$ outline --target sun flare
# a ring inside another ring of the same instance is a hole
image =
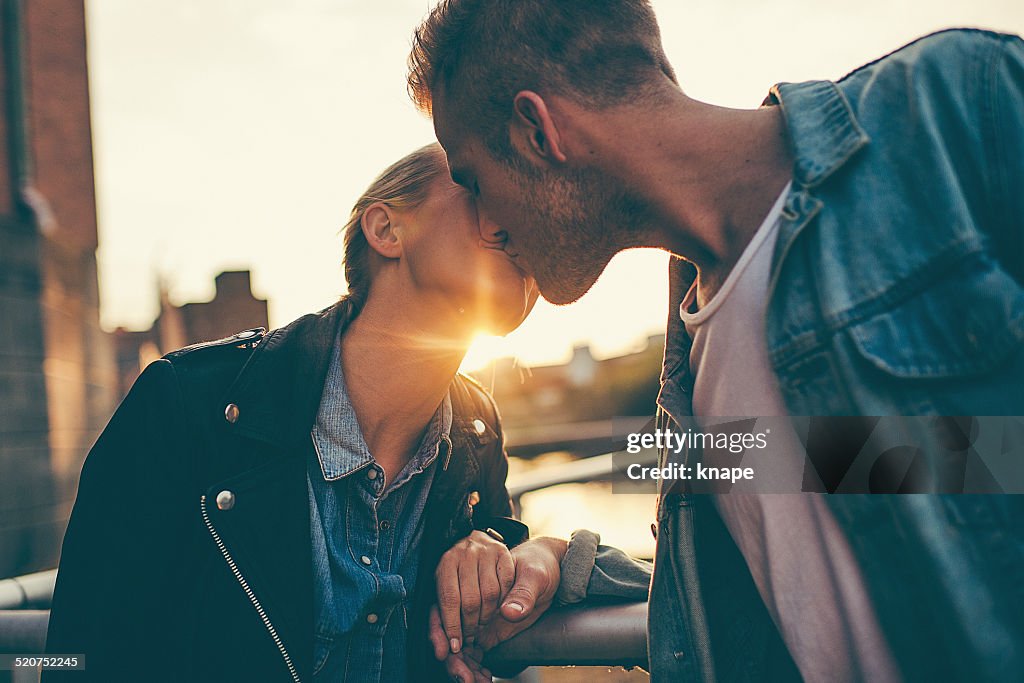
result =
[[[507,337],[496,336],[484,333],[479,331],[475,336],[462,363],[460,370],[464,372],[478,371],[497,359],[516,355],[517,345]]]

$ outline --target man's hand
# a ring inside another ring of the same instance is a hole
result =
[[[487,650],[527,629],[540,618],[552,603],[560,582],[560,566],[566,552],[567,541],[555,538],[539,537],[525,542],[511,550],[515,566],[515,582],[503,601],[499,612],[486,628],[482,628],[477,640],[480,647]]]
[[[504,544],[481,531],[474,531],[447,551],[441,559],[435,573],[439,606],[441,640],[447,653],[458,654],[464,646],[473,645],[480,627],[488,624],[496,615],[499,603],[512,586],[515,576],[515,570],[511,553]],[[435,641],[434,623],[432,619],[430,638]]]
[[[554,598],[560,579],[560,565],[568,544],[564,540],[542,537],[527,541],[511,551],[510,558],[514,563],[514,580],[510,589],[501,591],[501,611],[490,611],[484,618],[484,609],[475,623],[478,627],[472,640],[473,652],[460,653],[461,647],[456,649],[452,641],[461,642],[461,633],[445,617],[445,600],[452,600],[452,595],[445,592],[443,585],[451,586],[451,567],[438,568],[438,593],[442,606],[433,608],[430,617],[429,634],[437,660],[445,660],[450,676],[459,676],[466,683],[488,680],[489,673],[480,664],[482,652],[510,638],[529,627],[547,610]],[[468,554],[481,532],[475,532],[451,549],[448,565],[460,558],[460,565],[468,565]],[[459,604],[448,604],[447,613],[456,619],[460,617]],[[465,639],[467,647],[471,644],[468,634]],[[454,597],[466,595],[461,589]],[[466,613],[466,605],[462,604],[462,614]],[[442,575],[449,582],[442,585]]]

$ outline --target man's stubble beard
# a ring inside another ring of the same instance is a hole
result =
[[[643,203],[594,171],[577,169],[559,174],[546,174],[529,180],[523,188],[523,197],[532,197],[528,219],[534,235],[527,248],[520,245],[544,298],[554,305],[565,305],[577,301],[592,288],[608,264],[619,251],[642,245],[642,227],[646,224]]]

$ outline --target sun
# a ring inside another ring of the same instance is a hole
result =
[[[508,337],[501,337],[479,332],[475,336],[465,356],[460,368],[461,372],[469,372],[478,371],[497,359],[516,355],[515,343],[510,341]]]

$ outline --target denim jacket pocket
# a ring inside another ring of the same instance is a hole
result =
[[[923,289],[879,313],[850,325],[846,332],[860,355],[879,370],[898,378],[915,379],[968,377],[992,372],[1021,347],[1024,340],[1024,293],[1018,283],[995,264],[976,253],[962,260]]]

